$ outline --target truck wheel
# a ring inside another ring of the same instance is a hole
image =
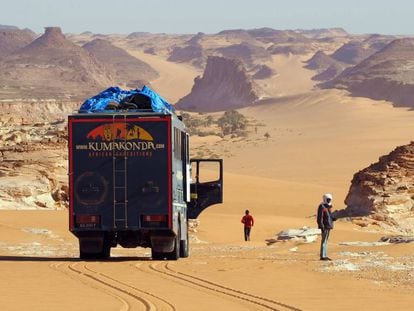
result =
[[[177,260],[180,256],[180,236],[181,236],[180,232],[181,232],[179,228],[178,234],[175,236],[174,241],[174,249],[171,253],[167,253],[166,255],[167,260]]]
[[[151,251],[151,256],[153,260],[163,260],[165,256],[165,253],[161,252],[155,252],[152,248]]]
[[[180,257],[185,258],[187,258],[189,255],[189,236],[188,231],[187,229],[186,239],[184,240],[180,240]]]
[[[91,242],[87,244],[79,240],[79,242],[80,248],[79,246],[80,259],[108,259],[110,256],[110,249],[111,247],[109,241],[105,238],[102,243],[102,244],[98,241],[95,242],[93,246]],[[101,250],[95,251],[100,248]]]
[[[110,258],[110,251],[111,247],[109,242],[106,238],[104,241],[102,252],[100,253],[98,258],[101,259],[106,259]]]

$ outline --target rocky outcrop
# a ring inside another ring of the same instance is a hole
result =
[[[214,56],[208,58],[206,67],[202,77],[197,77],[190,94],[184,97],[176,104],[176,108],[185,110],[202,111],[218,111],[229,110],[244,107],[255,103],[259,98],[257,87],[247,73],[241,61],[234,59],[230,59]]]
[[[376,223],[384,223],[397,229],[406,232],[414,232],[414,141],[409,144],[398,147],[389,154],[380,158],[379,161],[356,173],[353,178],[351,184],[348,194],[345,200],[346,209],[340,212],[343,216],[367,216]],[[370,223],[370,222],[364,224],[364,219],[359,219],[362,227]]]
[[[3,112],[0,117],[0,209],[59,209],[68,207],[67,166],[67,129],[64,119],[53,121],[45,121],[31,120],[29,115],[16,117],[16,113],[8,114]]]
[[[267,245],[270,245],[277,242],[286,241],[299,241],[303,243],[311,243],[316,241],[318,237],[321,233],[321,230],[317,228],[301,227],[303,228],[295,229],[290,229],[284,230],[280,232],[276,235],[276,238],[272,238],[266,239]]]

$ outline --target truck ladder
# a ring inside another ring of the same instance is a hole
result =
[[[114,150],[112,150],[113,160],[113,229],[128,229],[128,207],[127,184],[127,162],[128,158],[126,154],[126,150],[122,152],[120,150],[117,155]],[[118,134],[115,125],[117,120],[115,114],[113,116],[112,140],[115,144]],[[125,128],[123,140],[125,144],[127,140],[127,123],[126,116],[124,113],[123,123],[124,121]]]

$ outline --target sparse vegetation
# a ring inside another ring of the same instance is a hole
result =
[[[230,110],[232,111],[226,111],[222,117],[218,119],[217,124],[218,122],[218,125],[221,129],[223,135],[228,135],[230,134],[238,136],[244,136],[244,133],[246,129],[248,122],[245,116],[235,110]]]
[[[198,135],[202,137],[212,135],[219,136],[223,137],[227,135],[231,135],[233,137],[247,137],[247,129],[249,122],[246,117],[237,111],[233,110],[231,111],[226,111],[222,116],[217,119],[215,119],[213,115],[206,115],[205,113],[191,114],[185,112],[181,114],[183,121],[186,125],[191,135]]]

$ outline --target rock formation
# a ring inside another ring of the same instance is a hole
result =
[[[379,161],[356,173],[353,178],[351,184],[348,194],[345,200],[346,209],[340,212],[344,216],[370,216],[371,222],[362,222],[362,226],[373,222],[382,222],[405,232],[414,232],[414,141],[409,144],[398,147],[388,155],[380,157]]]
[[[4,110],[0,118],[0,203],[1,209],[33,209],[37,208],[58,209],[68,207],[67,166],[67,141],[66,124],[63,119],[52,122],[44,120],[40,122],[21,116],[16,116],[17,112],[6,114]]]
[[[229,110],[243,107],[252,104],[259,99],[257,87],[248,75],[241,61],[234,59],[229,59],[216,56],[212,56],[208,58],[206,67],[203,76],[196,78],[191,93],[179,100],[175,107],[183,110],[210,111],[216,111]]]

